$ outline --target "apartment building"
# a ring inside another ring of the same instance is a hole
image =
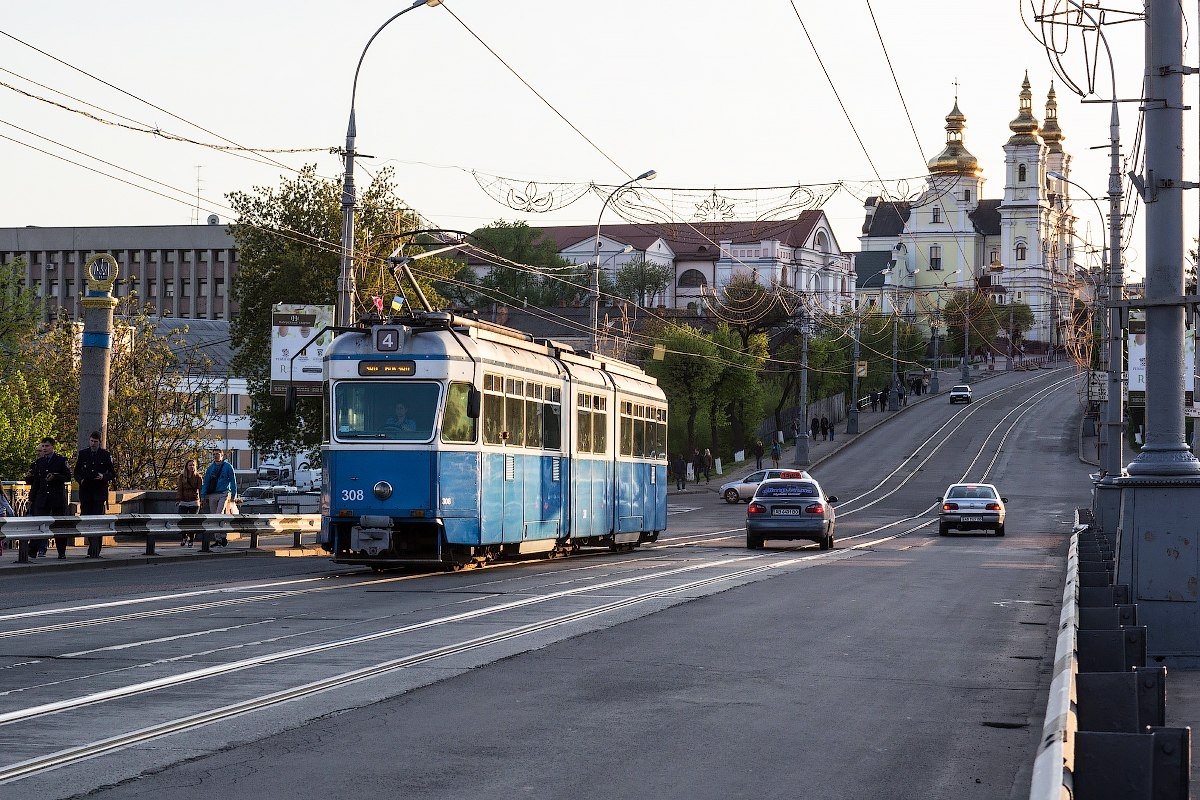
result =
[[[83,269],[93,253],[111,253],[120,267],[114,293],[121,298],[134,293],[152,308],[154,314],[179,318],[225,320],[236,318],[238,310],[228,294],[238,267],[238,251],[226,227],[213,215],[205,225],[74,227],[36,227],[0,228],[0,261],[7,264],[21,258],[26,262],[26,283],[45,299],[48,318],[64,308],[71,318],[83,318],[80,300],[86,290]]]

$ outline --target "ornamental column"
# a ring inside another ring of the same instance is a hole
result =
[[[84,320],[80,372],[80,395],[77,451],[87,447],[90,433],[97,430],[100,434],[102,447],[107,447],[107,424],[114,309],[119,301],[111,294],[118,272],[118,264],[111,254],[101,253],[90,256],[85,268],[86,294],[80,301],[84,308]]]

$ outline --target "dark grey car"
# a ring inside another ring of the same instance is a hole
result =
[[[837,502],[837,496],[826,495],[814,479],[766,479],[759,486],[747,508],[746,537],[747,548],[754,549],[761,548],[765,540],[783,540],[804,539],[818,543],[822,551],[834,547],[835,516],[833,504]]]

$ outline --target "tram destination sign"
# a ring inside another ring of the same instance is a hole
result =
[[[360,361],[358,367],[359,376],[384,377],[411,376],[415,374],[415,362],[407,360],[388,360],[384,361]]]

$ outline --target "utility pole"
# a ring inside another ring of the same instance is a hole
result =
[[[859,315],[859,309],[856,299],[854,305],[855,318],[851,384],[851,402],[847,414],[846,435],[859,434],[858,385],[858,365],[860,354],[861,322]]]
[[[808,411],[808,327],[805,313],[803,295],[800,295],[798,310],[798,325],[802,342],[802,351],[800,373],[799,422],[794,451],[793,465],[799,467],[806,467],[810,465]]]
[[[1121,491],[1116,582],[1128,584],[1138,604],[1138,623],[1154,633],[1147,641],[1147,656],[1159,663],[1183,668],[1200,666],[1200,604],[1182,601],[1195,597],[1196,553],[1195,509],[1200,507],[1200,463],[1185,443],[1182,407],[1185,396],[1184,344],[1186,300],[1183,296],[1184,243],[1182,191],[1197,185],[1183,181],[1183,77],[1191,68],[1183,60],[1183,8],[1176,0],[1146,0],[1146,96],[1142,102],[1145,125],[1145,173],[1134,182],[1146,205],[1146,441],[1140,454],[1127,467],[1128,476],[1114,479]]]

